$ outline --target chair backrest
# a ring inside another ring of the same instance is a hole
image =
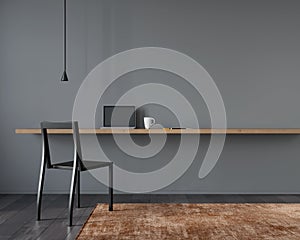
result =
[[[52,168],[52,165],[50,155],[50,149],[48,135],[48,129],[73,129],[73,133],[74,151],[74,160],[80,161],[79,162],[79,168],[83,168],[82,160],[82,156],[80,140],[79,128],[78,123],[77,121],[71,122],[72,121],[66,122],[52,122],[44,121],[42,122],[41,123],[41,127],[42,141],[43,147],[42,151],[42,156],[46,162],[48,168]]]

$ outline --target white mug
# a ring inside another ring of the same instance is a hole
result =
[[[145,129],[150,129],[155,123],[155,119],[151,117],[144,117],[144,125]]]

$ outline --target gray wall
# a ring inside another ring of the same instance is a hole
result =
[[[32,193],[36,191],[38,178],[41,148],[40,135],[14,135],[14,128],[37,128],[41,120],[71,120],[73,102],[79,87],[86,75],[100,62],[113,54],[136,47],[153,46],[170,48],[187,54],[204,66],[214,79],[223,97],[227,112],[228,128],[300,128],[299,96],[300,38],[299,26],[300,20],[300,2],[296,0],[261,0],[250,1],[230,0],[226,1],[132,0],[70,0],[68,12],[68,70],[70,82],[64,84],[59,81],[62,71],[62,0],[0,0],[0,106],[1,142],[0,193]],[[281,192],[286,193],[299,192],[300,170],[299,154],[300,136],[228,136],[220,160],[212,172],[204,180],[197,179],[198,171],[209,142],[209,136],[203,136],[196,160],[186,173],[174,183],[159,192],[254,193],[258,192],[269,193]],[[210,120],[204,101],[191,86],[182,79],[171,74],[155,70],[146,70],[132,73],[122,77],[110,87],[100,102],[99,107],[103,103],[113,103],[130,87],[149,82],[159,82],[168,84],[177,89],[192,103],[200,120],[200,127],[210,127]],[[107,154],[116,159],[116,163],[124,168],[135,171],[145,171],[158,168],[164,161],[160,160],[172,155],[180,140],[178,136],[169,137],[167,144],[161,153],[147,161],[142,161],[129,157],[117,148],[109,136],[99,138]],[[70,174],[65,172],[48,171],[45,188],[47,192],[65,192],[68,188]],[[177,120],[171,112],[160,106],[147,105],[143,109],[143,113],[156,116],[163,125],[176,126]],[[87,173],[83,176],[83,192],[104,192],[105,188]],[[66,136],[59,136],[54,142],[58,150],[54,157],[66,156],[71,149]],[[142,144],[149,141],[144,135],[135,139]]]

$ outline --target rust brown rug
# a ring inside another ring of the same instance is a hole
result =
[[[114,212],[107,211],[107,205],[103,204],[98,204],[78,235],[77,239],[140,239],[144,240],[149,239],[216,239],[247,239],[252,240],[259,239],[300,240],[300,204],[197,204],[171,204],[114,204]]]

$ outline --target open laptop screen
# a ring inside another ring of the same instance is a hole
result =
[[[135,128],[136,126],[136,118],[135,107],[133,106],[103,106],[103,126],[106,127],[118,127],[131,128]]]

